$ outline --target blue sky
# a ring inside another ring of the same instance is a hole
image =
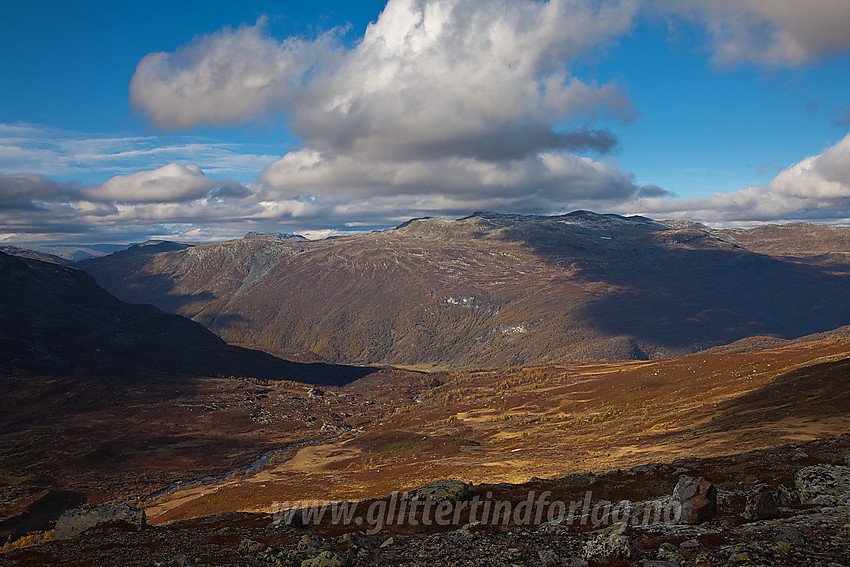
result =
[[[850,208],[850,4],[844,0],[779,1],[683,0],[562,1],[502,0],[393,0],[389,2],[66,2],[2,2],[0,28],[0,182],[0,243],[127,242],[155,238],[211,240],[238,236],[249,230],[296,232],[314,237],[390,227],[416,215],[461,216],[477,210],[550,214],[581,208],[665,218],[683,218],[724,226],[805,220],[847,224]]]

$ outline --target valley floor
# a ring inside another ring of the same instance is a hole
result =
[[[419,487],[437,479],[452,479],[507,490],[526,490],[535,483],[569,492],[578,485],[568,479],[592,478],[615,497],[646,498],[670,493],[678,469],[701,473],[727,491],[757,482],[790,483],[799,468],[819,462],[840,464],[850,445],[850,339],[834,339],[750,353],[705,353],[661,361],[424,373],[384,368],[343,387],[317,387],[293,382],[171,376],[101,380],[4,378],[0,385],[3,402],[0,442],[0,531],[9,541],[49,527],[64,509],[106,502],[143,506],[154,529],[130,535],[92,535],[82,543],[51,542],[0,556],[0,565],[59,564],[69,549],[94,564],[109,565],[107,558],[132,547],[144,560],[171,561],[188,540],[205,543],[198,550],[240,565],[260,564],[255,556],[236,553],[242,539],[258,538],[279,549],[290,549],[302,532],[263,529],[276,505],[314,500],[357,502]],[[495,549],[519,549],[516,563],[535,564],[525,557],[541,550],[536,531],[527,529],[522,535],[495,534],[482,541]],[[663,474],[631,488],[625,470],[649,463],[672,463]],[[417,564],[416,554],[429,549],[417,539],[415,544],[386,544],[402,564]],[[47,554],[26,564],[26,553]],[[738,535],[721,536],[732,543]]]

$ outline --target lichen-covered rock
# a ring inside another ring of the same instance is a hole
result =
[[[795,476],[795,484],[802,503],[811,503],[819,497],[824,496],[839,499],[850,492],[850,467],[819,464],[800,469]]]
[[[554,567],[561,564],[561,560],[554,550],[550,549],[546,549],[538,552],[538,553],[542,567]]]
[[[702,523],[711,519],[717,514],[717,490],[711,482],[701,477],[693,477],[681,475],[673,492],[673,500],[680,506],[679,523],[688,524]]]
[[[430,498],[435,501],[463,501],[468,499],[472,493],[472,485],[467,483],[455,480],[438,480],[409,492],[408,497],[413,500],[424,500]]]
[[[786,507],[800,504],[800,496],[796,489],[780,484],[778,489],[780,500],[780,505]]]
[[[659,548],[656,553],[657,558],[662,561],[664,561],[678,565],[683,564],[686,560],[684,556],[679,551],[675,546],[669,543],[664,543]]]
[[[297,549],[300,551],[305,551],[309,553],[317,553],[318,551],[330,549],[332,547],[331,543],[320,536],[312,534],[305,534],[297,544]]]
[[[374,549],[380,546],[380,542],[378,539],[363,532],[351,532],[341,536],[336,540],[336,544],[339,549],[347,550],[352,548],[361,549]]]
[[[792,546],[788,543],[783,541],[776,542],[764,541],[753,541],[755,542],[742,543],[733,545],[730,551],[729,561],[732,563],[744,563],[769,566],[778,566],[787,564],[788,557],[792,550]]]
[[[480,522],[472,522],[466,524],[460,528],[451,532],[450,533],[456,536],[464,537],[472,537],[475,533],[471,530],[480,524]]]
[[[301,563],[301,567],[345,567],[348,563],[346,558],[339,554],[329,551],[323,551],[314,557],[306,559]]]
[[[106,504],[90,508],[66,510],[58,520],[54,529],[53,538],[57,540],[73,538],[94,527],[110,524],[132,525],[136,529],[143,529],[146,525],[145,510],[127,505],[116,505]]]
[[[749,521],[754,521],[772,518],[779,514],[780,496],[779,492],[767,483],[760,483],[747,488],[744,491],[746,502],[745,509],[742,516]]]
[[[588,560],[630,559],[636,556],[637,553],[630,539],[626,533],[626,527],[624,523],[617,523],[607,528],[597,531],[585,544],[583,551],[584,558]]]
[[[266,550],[268,546],[265,544],[249,539],[243,539],[238,547],[237,552],[244,555],[249,554],[254,554],[259,553]]]
[[[669,469],[669,465],[661,463],[649,463],[647,464],[639,465],[631,468],[628,472],[634,473],[645,474],[652,474],[665,471]]]

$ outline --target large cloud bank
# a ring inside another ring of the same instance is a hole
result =
[[[32,173],[0,176],[0,234],[59,234],[76,224],[94,232],[152,225],[181,234],[200,231],[209,237],[239,232],[253,224],[350,228],[380,226],[423,214],[452,215],[485,209],[519,212],[560,212],[580,207],[727,222],[807,218],[838,220],[848,218],[848,139],[786,169],[767,185],[700,199],[672,199],[662,187],[640,185],[609,156],[619,146],[610,124],[628,123],[638,117],[625,85],[576,75],[577,63],[629,33],[640,17],[695,22],[703,29],[717,65],[793,66],[850,48],[850,3],[845,0],[549,0],[392,0],[355,43],[346,42],[343,30],[333,30],[314,38],[273,38],[263,22],[202,37],[170,53],[150,53],[139,62],[130,84],[130,104],[160,130],[174,132],[206,125],[225,126],[281,117],[301,145],[283,156],[232,156],[257,168],[256,182],[242,183],[219,177],[228,167],[198,167],[188,153],[163,152],[175,162],[163,161],[151,170],[124,172],[99,185],[63,184]],[[43,162],[43,151],[0,140],[0,160]],[[227,158],[215,149],[215,160]]]

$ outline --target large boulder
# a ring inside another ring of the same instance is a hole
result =
[[[838,499],[850,493],[850,466],[837,466],[825,464],[819,464],[800,469],[795,476],[795,484],[802,503],[812,503],[819,497],[830,497]]]
[[[426,500],[430,498],[435,501],[450,501],[454,502],[467,500],[471,497],[473,488],[471,484],[455,480],[438,480],[409,492],[407,496],[413,500]]]
[[[781,500],[779,491],[770,485],[765,483],[761,483],[746,488],[744,492],[746,500],[745,510],[742,517],[749,521],[754,521],[772,518],[779,514],[779,508]]]
[[[673,492],[673,501],[677,503],[680,508],[679,523],[686,524],[702,523],[711,519],[717,514],[717,491],[713,484],[704,478],[681,475]]]
[[[146,524],[145,510],[127,505],[116,505],[107,504],[89,508],[66,510],[58,520],[54,529],[53,538],[57,540],[73,538],[94,527],[110,525],[119,525],[123,527],[131,527],[135,529],[143,529]]]

